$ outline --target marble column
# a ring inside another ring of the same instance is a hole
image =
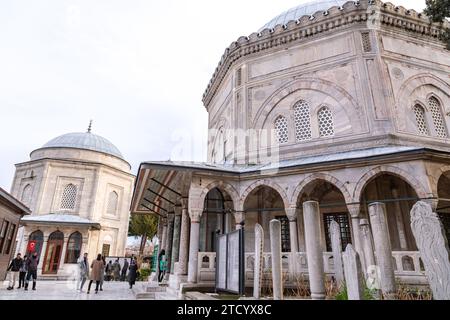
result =
[[[286,214],[289,220],[290,234],[290,239],[291,253],[295,253],[299,252],[298,240],[297,225],[297,209],[295,208],[289,208],[287,209],[286,210]]]
[[[354,204],[355,205],[348,205],[348,209],[351,217],[352,228],[353,234],[353,246],[360,258],[361,263],[363,270],[366,270],[366,263],[364,257],[364,253],[363,251],[361,237],[360,222],[361,216],[360,207],[359,203],[358,205]]]
[[[273,295],[273,300],[283,300],[283,283],[282,262],[281,231],[281,222],[275,219],[270,222],[270,242],[271,246],[272,266]]]
[[[166,280],[169,277],[171,268],[172,268],[172,249],[173,241],[174,223],[175,213],[173,212],[169,212],[168,216],[167,231],[167,243],[166,248],[167,246],[166,253],[167,265],[167,269],[170,272],[166,272]]]
[[[303,235],[305,234],[304,229],[303,213],[302,208],[297,208],[297,223],[298,237],[299,251],[302,252],[306,252],[305,236]]]
[[[236,230],[238,230],[242,228],[244,223],[245,223],[245,213],[242,211],[236,211],[235,213],[234,211],[235,225]]]
[[[200,220],[202,215],[203,209],[190,209],[189,214],[191,221],[190,241],[189,252],[188,275],[188,283],[197,283],[198,271],[198,260],[200,233]]]
[[[175,211],[174,223],[173,242],[172,247],[171,264],[170,273],[173,274],[175,273],[175,264],[179,262],[179,252],[180,242],[181,220],[181,216],[182,210],[181,206],[177,206],[179,207],[175,207],[174,211]]]
[[[167,218],[162,218],[161,221],[163,226],[162,229],[162,236],[160,250],[161,253],[161,250],[166,250],[167,244]]]
[[[307,258],[311,297],[314,300],[324,300],[326,296],[325,285],[325,280],[323,260],[323,254],[321,246],[321,239],[320,228],[321,220],[319,207],[319,203],[315,201],[309,201],[304,203],[303,204],[303,209],[305,232],[305,237]]]
[[[386,208],[384,203],[374,203],[369,205],[369,213],[373,234],[376,257],[377,264],[380,270],[380,274],[381,290],[386,299],[392,299],[396,291],[396,288],[391,246],[386,216]]]
[[[298,244],[297,210],[295,207],[286,209],[286,214],[289,220],[290,238],[291,259],[290,268],[289,272],[295,276],[299,271],[298,259],[297,254],[299,250]]]
[[[188,269],[188,258],[189,250],[188,252],[189,244],[189,234],[190,224],[188,210],[188,199],[183,197],[182,202],[181,226],[180,237],[179,260],[179,269],[178,271],[179,275],[187,275]]]
[[[399,240],[401,250],[406,251],[408,248],[406,237],[405,225],[403,219],[402,209],[399,201],[395,201],[394,203],[395,209],[395,215]],[[399,194],[398,189],[394,188],[392,190],[392,194],[394,199],[399,199]]]

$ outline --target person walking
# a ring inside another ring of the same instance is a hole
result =
[[[121,267],[119,261],[119,259],[116,259],[112,267],[113,271],[113,275],[114,281],[119,281],[120,279]]]
[[[15,285],[16,279],[20,278],[19,277],[19,272],[23,261],[19,252],[16,257],[11,262],[7,270],[9,273],[9,285],[7,289],[8,290],[13,290]]]
[[[102,262],[103,262],[101,274],[100,289],[100,291],[103,291],[103,285],[105,278],[106,261],[105,257],[103,255],[102,257]]]
[[[121,276],[121,281],[125,281],[126,280],[126,276],[129,266],[128,260],[126,258],[124,264],[124,265],[122,269]]]
[[[131,290],[134,284],[135,285],[136,280],[137,276],[138,266],[136,258],[133,258],[131,261],[129,268],[129,272],[128,279],[130,287]]]
[[[158,271],[158,280],[160,283],[164,279],[166,268],[166,256],[164,248],[160,253],[158,259],[159,263],[158,264],[159,273]]]
[[[25,281],[27,270],[27,264],[26,266],[27,259],[27,255],[24,255],[19,272],[19,289],[23,287],[25,287]]]
[[[106,266],[106,279],[104,280],[108,281],[111,281],[113,270],[112,265],[112,261],[110,260]]]
[[[95,292],[97,295],[99,288],[100,284],[102,275],[103,264],[102,255],[98,253],[97,259],[92,262],[91,267],[92,271],[90,275],[90,282],[88,288],[87,294],[91,293],[90,292],[91,286],[94,281],[96,282],[96,287]]]
[[[25,284],[25,289],[27,292],[28,288],[30,279],[33,278],[33,285],[32,290],[36,290],[37,273],[38,263],[39,265],[39,260],[38,256],[36,252],[34,252],[32,256],[28,258],[26,263],[27,269],[27,274]]]
[[[81,292],[86,281],[89,277],[89,268],[88,255],[86,252],[83,257],[79,260],[78,264],[79,268],[79,277],[77,285],[77,290],[79,290]],[[81,286],[80,284],[81,282]]]

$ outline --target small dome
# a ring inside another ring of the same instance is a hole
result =
[[[334,6],[340,7],[349,0],[318,0],[299,5],[290,9],[277,16],[261,28],[259,31],[261,31],[267,28],[272,29],[277,25],[284,25],[291,21],[295,21],[304,16],[310,16],[319,11],[325,11]]]
[[[48,148],[70,148],[90,150],[105,153],[119,158],[124,160],[123,156],[116,146],[115,146],[108,140],[102,137],[89,132],[84,133],[70,133],[62,135],[53,139],[44,145],[41,149]]]

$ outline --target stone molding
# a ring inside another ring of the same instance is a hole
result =
[[[265,29],[258,33],[253,33],[249,36],[242,36],[232,43],[225,51],[211,79],[203,96],[203,105],[208,106],[231,67],[241,58],[254,55],[258,53],[292,43],[297,43],[312,36],[350,25],[367,21],[371,18],[372,24],[378,24],[403,30],[433,39],[437,39],[444,29],[450,25],[447,21],[442,24],[432,23],[428,17],[413,10],[408,10],[403,7],[397,7],[390,3],[384,3],[379,0],[363,0],[358,2],[348,1],[340,8],[335,6],[324,12],[319,11],[310,16],[302,16],[296,21],[291,21],[285,25],[278,25],[273,29]],[[375,9],[379,9],[379,15],[371,17],[376,13]]]

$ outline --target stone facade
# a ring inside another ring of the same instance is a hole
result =
[[[129,224],[129,208],[134,180],[134,176],[130,172],[130,165],[124,160],[113,155],[86,149],[57,147],[53,148],[42,148],[32,152],[30,161],[16,165],[16,172],[12,186],[12,193],[28,205],[32,211],[32,216],[24,222],[25,226],[18,236],[18,245],[17,252],[24,254],[27,250],[30,235],[36,232],[42,232],[43,242],[41,249],[40,270],[44,276],[63,278],[73,274],[76,266],[73,260],[68,258],[66,253],[70,236],[76,233],[80,235],[82,243],[81,252],[88,252],[90,261],[94,259],[98,253],[104,252],[109,256],[124,256]],[[63,233],[62,245],[59,259],[56,259],[58,265],[50,271],[42,269],[47,260],[51,258],[47,245],[49,238],[56,230]]]
[[[416,243],[409,224],[411,207],[419,200],[427,201],[439,213],[448,233],[450,229],[448,206],[450,179],[450,146],[449,142],[450,110],[450,54],[437,37],[444,30],[416,12],[379,1],[351,2],[306,16],[300,17],[295,21],[240,38],[226,50],[203,97],[209,116],[208,163],[147,162],[142,164],[131,209],[135,214],[154,214],[165,216],[186,199],[191,222],[188,282],[213,283],[215,275],[214,232],[230,232],[242,224],[245,230],[246,284],[251,287],[254,257],[254,226],[259,223],[265,230],[264,271],[270,270],[269,223],[273,218],[281,221],[283,258],[282,269],[289,272],[288,283],[294,283],[296,274],[308,272],[305,239],[309,226],[304,223],[303,204],[311,201],[319,202],[320,217],[316,221],[319,240],[316,248],[324,255],[324,273],[329,276],[334,275],[329,226],[332,219],[340,224],[343,251],[350,242],[360,258],[364,275],[373,267],[373,252],[364,252],[374,247],[370,244],[369,203],[380,202],[386,205],[387,240],[391,247],[395,276],[404,283],[427,284]]]
[[[25,215],[31,214],[30,213],[29,209],[23,204],[8,193],[0,188],[0,281],[4,280],[7,273],[7,269],[13,257],[15,250],[16,243],[15,239],[20,225],[20,219]]]

